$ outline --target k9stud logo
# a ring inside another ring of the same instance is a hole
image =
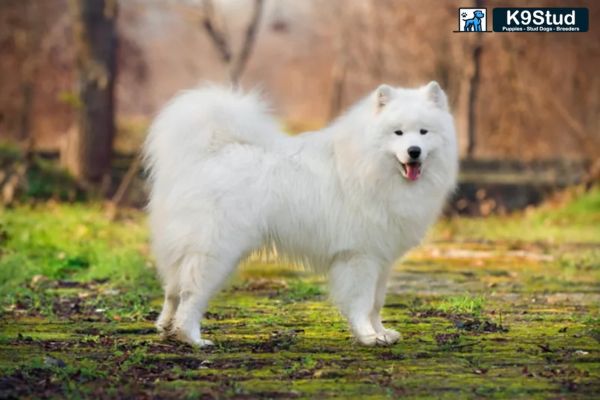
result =
[[[458,32],[483,32],[487,31],[487,9],[483,8],[458,8]]]
[[[493,9],[493,24],[490,20],[490,27],[493,25],[493,32],[588,32],[589,28],[589,8],[507,8],[501,7]],[[455,32],[492,32],[487,30],[488,24],[487,8],[458,8],[458,28]]]
[[[493,28],[494,32],[587,32],[589,27],[589,13],[587,8],[494,8],[493,13]]]

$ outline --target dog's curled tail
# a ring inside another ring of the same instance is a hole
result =
[[[215,153],[227,145],[235,143],[248,144],[269,148],[277,146],[285,137],[279,130],[276,122],[269,113],[269,109],[257,91],[244,92],[230,88],[211,85],[181,92],[162,109],[152,124],[145,142],[143,152],[145,165],[153,181],[159,176],[171,179],[192,162]]]

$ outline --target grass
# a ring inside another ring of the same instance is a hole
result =
[[[584,195],[575,190],[568,192],[566,197],[572,199],[561,199],[559,205],[551,204],[517,213],[509,217],[493,216],[486,218],[485,223],[476,218],[453,218],[439,223],[434,233],[435,238],[450,238],[454,240],[477,240],[540,241],[552,243],[597,243],[600,233],[600,187],[596,187]]]
[[[485,299],[483,296],[476,296],[464,295],[462,296],[451,297],[441,302],[437,307],[438,310],[446,313],[463,314],[467,314],[475,316],[479,316],[484,311]]]
[[[31,280],[35,275],[41,275],[47,279],[85,281],[109,279],[116,285],[151,287],[156,288],[147,255],[147,234],[142,216],[136,213],[117,224],[110,223],[99,205],[69,205],[54,203],[48,203],[43,205],[22,206],[12,210],[4,210],[0,225],[0,243],[2,247],[2,256],[0,260],[0,290],[5,290]]]
[[[134,397],[165,398],[487,398],[594,398],[600,389],[600,193],[597,189],[586,193],[574,192],[557,202],[513,216],[482,219],[456,218],[439,222],[426,243],[409,254],[395,269],[384,314],[385,323],[403,333],[403,340],[391,348],[364,348],[353,342],[343,320],[328,302],[323,279],[276,261],[264,262],[257,258],[245,263],[230,284],[212,303],[203,325],[206,337],[216,341],[216,347],[202,351],[159,339],[152,327],[161,303],[161,290],[153,272],[144,215],[133,210],[117,222],[108,222],[100,205],[47,203],[0,210],[0,398],[115,398]]]

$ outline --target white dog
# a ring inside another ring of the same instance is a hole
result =
[[[145,147],[146,162],[151,175],[152,192],[149,206],[153,248],[165,292],[164,306],[157,322],[158,330],[193,345],[205,346],[213,343],[201,338],[200,321],[209,301],[243,259],[256,249],[274,249],[276,254],[329,275],[331,297],[346,318],[355,337],[364,345],[391,344],[400,339],[400,333],[383,327],[380,314],[384,301],[388,276],[394,261],[420,242],[429,226],[435,221],[447,196],[454,188],[458,169],[456,136],[445,93],[435,81],[417,89],[403,89],[382,85],[324,130],[291,137],[281,133],[258,96],[218,87],[205,87],[181,93],[164,108],[152,125]]]

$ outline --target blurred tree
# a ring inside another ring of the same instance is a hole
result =
[[[27,29],[20,27],[16,29],[12,26],[0,33],[0,47],[8,36],[13,39],[15,53],[19,54],[20,68],[20,76],[18,88],[17,104],[14,111],[17,129],[16,139],[22,145],[23,157],[17,160],[13,165],[5,165],[0,168],[0,182],[1,202],[5,205],[11,204],[15,199],[17,192],[27,186],[26,177],[33,159],[34,135],[32,134],[33,106],[35,95],[35,77],[41,62],[39,54],[41,45],[42,21],[42,13],[38,3],[32,0],[24,0],[20,2],[3,2],[0,6],[0,12],[15,12],[16,21],[31,27]],[[0,123],[3,118],[0,112]]]
[[[416,86],[436,78],[447,92],[460,135],[461,155],[467,155],[470,114],[475,117],[470,130],[476,138],[475,158],[517,158],[524,161],[546,158],[600,159],[600,30],[591,28],[587,33],[545,33],[541,34],[498,33],[482,34],[479,76],[474,106],[469,113],[469,97],[474,44],[479,35],[451,33],[457,28],[458,8],[475,2],[452,0],[350,0],[308,1],[280,0],[265,3],[256,41],[243,74],[244,81],[264,84],[285,121],[295,123],[298,131],[315,129],[382,82],[403,86]],[[0,139],[22,140],[27,136],[35,136],[36,149],[56,152],[60,138],[73,123],[80,102],[73,92],[73,77],[76,73],[72,30],[66,0],[0,0]],[[220,51],[212,57],[197,56],[214,51],[214,43],[204,31],[202,0],[170,1],[120,0],[119,5],[119,109],[121,121],[150,119],[159,106],[177,89],[205,80],[222,80],[225,67]],[[211,0],[214,6],[212,22],[216,30],[225,34],[230,62],[242,46],[255,1]],[[569,7],[588,7],[592,23],[600,19],[600,2],[570,0]],[[564,7],[564,0],[539,0],[535,6]],[[263,30],[263,25],[280,24],[282,17],[287,25],[284,35],[279,28]],[[522,0],[505,0],[502,5],[520,7]],[[41,32],[38,44],[33,28]],[[128,35],[132,46],[125,42]]]
[[[480,77],[482,45],[482,35],[477,34],[472,36],[474,37],[474,42],[471,49],[469,57],[471,63],[468,81],[467,125],[467,138],[466,157],[473,158],[475,151],[477,141],[476,138],[476,110]],[[477,8],[483,8],[483,4],[482,0],[475,0],[474,7]]]
[[[212,0],[204,0],[203,7],[204,5],[202,24],[213,45],[218,52],[221,59],[229,68],[229,77],[234,86],[237,86],[252,52],[255,44],[259,27],[263,12],[264,0],[254,0],[252,11],[252,15],[244,31],[244,36],[241,47],[237,53],[233,52],[231,41],[225,28],[223,23],[219,23],[215,13],[215,9]]]
[[[4,18],[0,25],[0,46],[3,52],[3,56],[8,52],[12,57],[13,65],[18,65],[18,70],[10,79],[12,87],[1,85],[3,90],[2,101],[11,104],[0,113],[0,123],[5,122],[8,129],[12,129],[16,140],[28,148],[32,147],[33,136],[31,132],[33,109],[36,92],[35,80],[41,61],[41,38],[45,27],[43,19],[44,11],[38,2],[31,0],[23,0],[19,2],[13,1],[0,2],[0,13]],[[10,64],[12,60],[7,60],[8,62],[3,65]],[[1,73],[7,73],[6,68]]]
[[[31,28],[23,32],[18,41],[23,47],[24,53],[28,55],[23,61],[21,66],[23,75],[21,86],[22,97],[23,101],[19,118],[20,124],[18,139],[27,141],[26,146],[29,152],[33,145],[33,135],[31,135],[31,125],[32,107],[34,95],[34,77],[40,61],[36,55],[39,51],[41,33],[39,8],[37,3],[32,1],[26,1],[21,4],[25,7],[24,12],[31,16],[32,21]]]
[[[74,22],[74,30],[77,66],[79,76],[78,99],[78,127],[70,132],[63,162],[75,176],[83,182],[96,183],[100,182],[106,174],[110,165],[113,138],[115,133],[114,102],[114,88],[116,73],[116,60],[117,38],[116,30],[117,0],[71,0],[70,6]]]

